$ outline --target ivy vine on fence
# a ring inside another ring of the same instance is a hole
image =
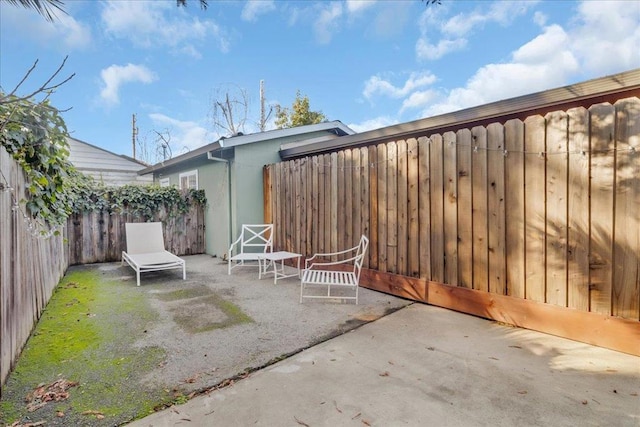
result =
[[[24,203],[30,215],[39,222],[55,227],[63,224],[70,212],[70,206],[68,202],[69,188],[67,184],[75,170],[68,160],[69,148],[66,138],[67,134],[66,126],[58,110],[50,105],[48,100],[37,103],[0,92],[0,143],[17,162],[25,172],[29,183],[26,195],[16,195],[16,202]]]
[[[102,211],[111,214],[119,214],[126,213],[145,220],[150,220],[156,217],[158,212],[164,210],[169,218],[187,213],[193,205],[206,205],[206,199],[204,190],[180,190],[176,187],[160,187],[155,185],[147,186],[128,185],[117,187],[101,186],[88,179],[83,179],[76,182],[75,190],[71,199],[71,208],[73,213],[81,213],[91,211]]]

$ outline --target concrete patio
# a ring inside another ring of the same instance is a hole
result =
[[[232,385],[209,393],[132,423],[129,427],[194,426],[427,426],[640,426],[640,358],[552,336],[508,326],[439,308],[420,304],[413,304],[396,312],[267,367]]]

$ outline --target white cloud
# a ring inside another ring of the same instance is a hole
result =
[[[101,17],[107,33],[118,38],[128,39],[136,46],[144,48],[159,47],[170,47],[178,51],[183,50],[185,45],[190,47],[185,51],[194,57],[194,49],[193,42],[207,43],[211,38],[218,44],[218,48],[223,52],[227,52],[229,48],[229,42],[222,28],[211,20],[202,21],[179,12],[171,2],[157,1],[150,2],[134,1],[116,1],[112,0],[104,3]]]
[[[424,112],[425,116],[444,113],[460,109],[543,90],[563,85],[571,75],[579,71],[579,63],[569,48],[570,42],[570,37],[561,27],[554,25],[545,28],[543,33],[513,52],[511,62],[498,64],[489,64],[482,67],[470,78],[465,87],[452,89],[443,101],[427,108]]]
[[[451,52],[461,50],[465,48],[467,44],[467,40],[463,38],[451,40],[445,39],[441,39],[436,45],[432,44],[425,38],[419,38],[416,44],[416,54],[419,59],[424,59],[433,60],[438,59]]]
[[[57,18],[55,23],[48,22],[34,11],[20,7],[3,7],[0,16],[1,25],[6,28],[11,28],[11,31],[17,36],[24,37],[48,46],[51,40],[57,40],[56,46],[66,53],[73,50],[83,50],[91,46],[92,42],[92,34],[89,26],[73,18],[72,16],[60,13],[56,14]]]
[[[351,13],[358,13],[365,10],[370,8],[376,4],[376,0],[346,0],[345,4],[348,12]]]
[[[330,3],[321,8],[319,15],[313,26],[317,41],[322,44],[326,44],[330,42],[333,36],[333,33],[339,29],[339,19],[343,13],[342,3]]]
[[[101,76],[104,86],[100,93],[101,99],[108,105],[114,105],[119,103],[119,90],[122,85],[127,83],[140,82],[146,84],[152,83],[153,81],[157,80],[157,76],[150,70],[146,67],[141,65],[127,64],[126,66],[112,65],[101,71]]]
[[[428,105],[438,94],[438,92],[434,90],[425,90],[423,91],[417,91],[412,93],[403,101],[402,106],[400,110],[400,115],[404,112],[409,109],[413,109],[422,108]]]
[[[346,125],[358,133],[393,125],[398,123],[398,121],[387,117],[379,117],[359,123],[355,123]]]
[[[211,142],[206,129],[196,122],[192,121],[184,121],[175,119],[159,113],[150,113],[149,117],[155,126],[166,128],[171,136],[170,145],[174,151],[173,154],[175,156],[183,153],[203,146]]]
[[[245,21],[255,22],[261,14],[263,15],[275,10],[276,8],[274,0],[248,0],[243,8],[241,14],[241,18]]]
[[[397,87],[388,81],[379,76],[372,76],[365,84],[365,88],[363,92],[365,98],[370,99],[375,95],[383,95],[394,98],[401,98],[407,96],[412,92],[419,89],[432,84],[437,80],[436,76],[428,72],[421,73],[412,73],[405,82],[402,87]]]
[[[571,35],[571,47],[580,60],[586,70],[597,75],[604,75],[623,70],[627,70],[640,67],[640,8],[637,3],[624,1],[613,1],[601,2],[583,1],[578,8],[578,14],[574,26],[570,29]]]
[[[525,14],[538,1],[497,1],[490,4],[485,3],[477,9],[469,13],[462,13],[445,20],[443,14],[447,9],[434,11],[435,8],[428,8],[422,15],[419,23],[422,35],[416,43],[416,55],[418,59],[434,60],[442,57],[446,54],[464,49],[468,43],[467,36],[473,33],[476,28],[492,23],[497,23],[504,26],[508,26],[517,18]],[[435,37],[430,37],[429,33],[437,33]],[[438,42],[430,42],[430,39],[438,39]]]

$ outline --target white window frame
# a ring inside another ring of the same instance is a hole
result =
[[[166,177],[168,178],[163,178],[159,179],[159,186],[162,187],[169,187],[170,185],[170,178]]]
[[[179,174],[179,188],[182,189],[187,189],[192,188],[197,190],[198,188],[198,170],[193,170],[185,172]],[[187,187],[183,187],[183,178],[187,178],[187,182],[188,184],[191,180],[192,175],[193,176],[195,177],[195,186],[193,187],[187,185]]]

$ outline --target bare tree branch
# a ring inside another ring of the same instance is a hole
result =
[[[66,56],[56,71],[38,88],[27,95],[18,97],[15,94],[20,86],[25,82],[36,67],[38,63],[38,60],[35,61],[31,68],[27,71],[23,77],[13,90],[8,94],[4,96],[0,95],[0,104],[8,104],[30,99],[41,93],[48,93],[45,99],[49,97],[49,96],[54,90],[63,85],[74,77],[75,73],[72,74],[59,83],[50,85],[52,81],[56,78],[63,68],[69,56]]]

